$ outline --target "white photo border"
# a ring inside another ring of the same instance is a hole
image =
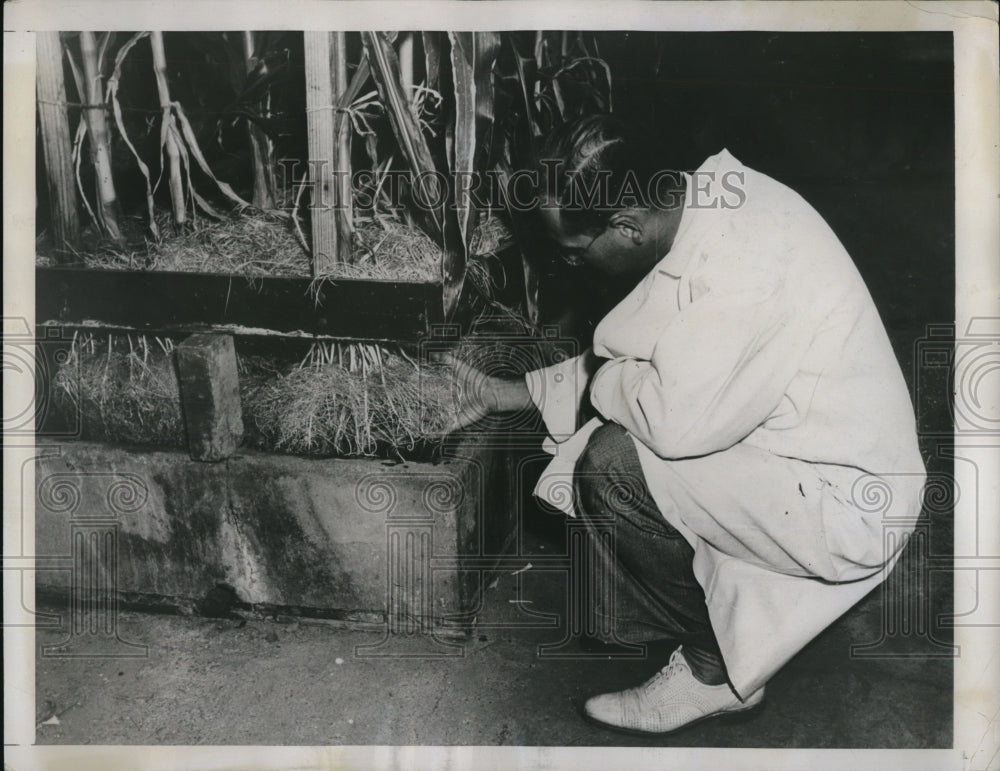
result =
[[[588,0],[463,2],[456,0],[373,2],[305,0],[233,0],[228,2],[127,0],[78,2],[23,0],[4,4],[4,153],[3,260],[5,336],[9,319],[33,319],[34,276],[35,82],[34,30],[232,29],[237,18],[240,29],[564,29],[707,31],[736,30],[812,31],[951,31],[954,43],[955,101],[956,336],[960,336],[980,319],[1000,320],[1000,116],[997,5],[989,0],[964,2],[888,0],[824,2],[623,0],[615,3]],[[23,496],[21,487],[32,490],[30,450],[4,437],[4,569],[5,768],[277,769],[282,768],[608,768],[625,764],[636,769],[670,766],[683,769],[755,768],[956,769],[982,771],[1000,766],[1000,626],[954,626],[956,639],[953,750],[846,750],[488,747],[107,747],[34,746],[34,631],[15,624],[22,597],[34,596],[32,572],[6,569],[33,552],[33,495]],[[963,496],[956,504],[955,614],[1000,600],[999,596],[980,597],[983,586],[1000,587],[1000,462],[1000,436],[955,434],[955,459],[966,458],[979,467],[979,494]],[[32,398],[32,374],[4,369],[4,415]]]

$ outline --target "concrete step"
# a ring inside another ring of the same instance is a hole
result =
[[[501,444],[484,435],[464,438],[445,461],[390,463],[375,459],[313,459],[248,451],[218,463],[196,462],[183,452],[128,448],[88,442],[61,442],[44,445],[36,461],[36,547],[41,559],[35,585],[40,594],[71,594],[74,602],[98,611],[123,598],[205,615],[225,614],[227,602],[235,608],[261,607],[362,623],[385,621],[407,630],[468,624],[493,568],[515,540],[516,517],[514,458]]]

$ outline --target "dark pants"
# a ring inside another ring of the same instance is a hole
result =
[[[715,684],[726,681],[725,669],[707,611],[704,593],[692,570],[693,548],[664,518],[650,495],[632,438],[617,424],[604,424],[593,433],[576,467],[575,481],[577,508],[591,535],[592,574],[604,577],[596,583],[611,583],[602,590],[592,592],[589,611],[598,617],[592,626],[604,640],[635,643],[666,639],[679,640],[684,646],[684,654],[698,679]]]

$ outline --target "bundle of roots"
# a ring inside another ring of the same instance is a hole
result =
[[[294,364],[256,356],[239,357],[240,383],[246,443],[257,448],[309,455],[351,457],[424,455],[439,444],[454,417],[455,387],[453,367],[445,363],[419,364],[401,353],[362,344],[314,345],[308,360]],[[90,439],[118,443],[183,448],[185,434],[176,369],[170,341],[131,336],[111,336],[105,339],[78,335],[68,359],[59,369],[54,378],[55,407],[66,417],[80,416],[83,435]]]

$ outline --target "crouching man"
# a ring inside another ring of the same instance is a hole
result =
[[[766,681],[811,639],[884,580],[920,510],[924,474],[908,392],[877,310],[849,255],[820,215],[795,192],[721,151],[691,174],[659,174],[640,158],[614,117],[592,116],[562,127],[546,139],[540,157],[540,217],[562,258],[604,281],[626,281],[632,289],[595,329],[592,351],[514,382],[482,377],[465,419],[536,405],[551,436],[552,460],[535,493],[589,523],[612,523],[613,540],[595,539],[596,569],[614,578],[614,589],[593,607],[606,641],[634,643],[673,638],[681,643],[657,675],[632,689],[595,696],[584,705],[588,718],[616,728],[663,734],[707,718],[751,710],[763,701]],[[568,477],[574,480],[572,500],[555,493]],[[583,406],[598,416],[578,426]]]

